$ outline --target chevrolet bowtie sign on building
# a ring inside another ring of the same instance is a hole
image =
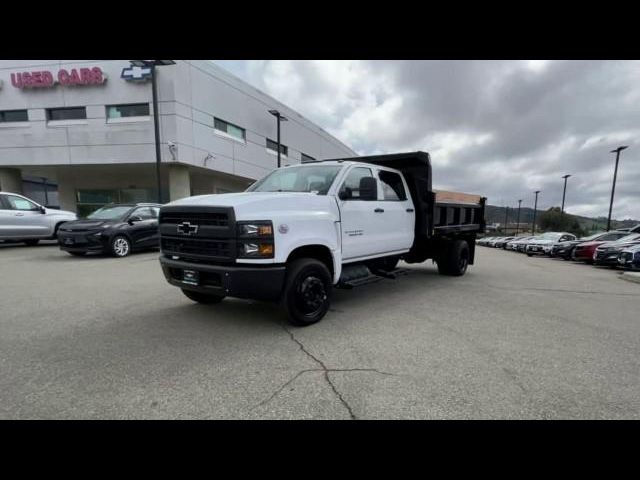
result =
[[[123,68],[121,75],[121,79],[122,78],[128,81],[146,81],[150,79],[152,75],[150,67],[130,66],[132,67]]]

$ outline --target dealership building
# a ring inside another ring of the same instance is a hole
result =
[[[154,131],[151,72],[148,67],[131,65],[130,61],[74,61],[62,60],[28,61],[0,60],[0,190],[22,193],[43,204],[84,214],[111,202],[156,201],[157,195],[155,135]],[[209,61],[175,61],[175,65],[157,66],[158,106],[162,201],[166,202],[192,195],[240,191],[277,166],[277,117],[268,112],[274,109],[288,121],[281,121],[280,148],[283,166],[313,160],[357,155],[351,149],[293,110]]]

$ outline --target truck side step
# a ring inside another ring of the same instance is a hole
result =
[[[400,275],[408,275],[409,269],[397,268],[391,271],[386,271],[378,270],[371,272],[364,264],[351,267],[346,267],[343,271],[337,287],[344,289],[351,289],[355,287],[373,283],[376,283],[384,278],[393,279]]]

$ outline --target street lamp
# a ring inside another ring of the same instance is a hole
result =
[[[508,217],[508,213],[509,207],[507,206],[505,210],[505,227],[504,232],[506,236],[507,225]]]
[[[541,192],[539,191],[535,191],[535,196],[534,213],[532,229],[532,235],[535,235],[536,221],[537,208],[538,194]]]
[[[621,146],[613,150],[609,153],[616,153],[616,160],[614,174],[612,190],[608,217],[607,226],[607,231],[610,231],[610,226],[612,211],[615,189],[617,174],[619,160],[620,152],[629,146]]]
[[[572,175],[568,174],[566,175],[565,175],[561,178],[564,178],[564,186],[562,204],[561,210],[562,214],[564,212],[565,198],[566,191],[567,179]]]
[[[281,164],[281,154],[280,133],[280,122],[289,120],[282,115],[281,115],[279,111],[274,109],[275,110],[269,110],[268,112],[276,117],[277,121],[277,167],[280,168]]]
[[[172,60],[130,60],[131,65],[138,67],[143,67],[150,68],[152,84],[152,95],[154,118],[154,131],[155,141],[156,163],[157,191],[157,202],[162,203],[160,170],[161,156],[160,145],[159,122],[157,92],[156,71],[156,67],[161,66],[173,65],[176,63]]]
[[[516,229],[515,236],[517,236],[519,228],[520,212],[521,208],[521,205],[522,199],[518,200],[519,205],[518,208],[517,220],[516,225]]]

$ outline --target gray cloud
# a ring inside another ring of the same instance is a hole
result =
[[[440,187],[487,195],[491,203],[515,205],[521,197],[524,205],[533,205],[533,190],[542,190],[538,204],[544,208],[561,203],[564,173],[573,174],[568,183],[566,206],[569,212],[594,216],[607,214],[613,174],[614,155],[608,152],[622,143],[631,147],[622,153],[614,209],[615,218],[640,218],[640,165],[638,161],[640,125],[640,61],[561,61],[539,62],[514,61],[249,61],[245,62],[219,62],[234,73],[286,103],[342,140],[361,154],[379,153],[418,149],[430,151],[434,164],[434,184]]]

